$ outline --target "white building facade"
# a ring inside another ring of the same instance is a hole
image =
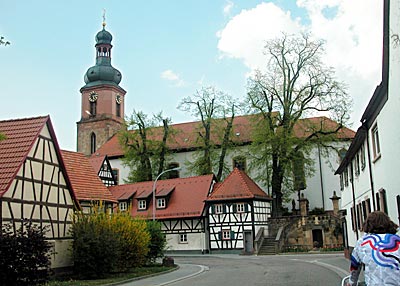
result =
[[[383,211],[389,215],[392,220],[398,224],[400,223],[400,177],[398,171],[400,167],[399,161],[400,157],[400,132],[398,128],[397,116],[400,105],[400,83],[398,79],[400,75],[400,1],[394,1],[384,0],[383,43],[383,54],[382,81],[375,91],[361,119],[362,126],[358,129],[354,140],[336,173],[340,174],[342,185],[342,196],[341,208],[346,212],[347,232],[347,238],[345,242],[350,250],[355,245],[356,241],[362,234],[361,228],[364,221],[369,212],[377,210]]]

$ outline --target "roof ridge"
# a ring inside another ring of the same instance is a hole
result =
[[[42,116],[28,117],[24,118],[10,119],[0,120],[0,123],[13,122],[19,121],[34,120],[48,118],[51,116],[49,115],[46,115]]]

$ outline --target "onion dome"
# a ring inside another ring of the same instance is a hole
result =
[[[119,87],[122,77],[121,73],[111,65],[111,51],[112,47],[111,43],[112,39],[112,35],[105,29],[105,25],[103,22],[103,29],[97,33],[95,38],[96,42],[95,46],[96,50],[96,65],[89,68],[85,74],[84,79],[86,84],[83,88],[91,87],[104,84],[113,85]]]

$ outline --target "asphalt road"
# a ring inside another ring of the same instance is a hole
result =
[[[218,255],[173,256],[175,263],[181,266],[178,270],[169,273],[138,280],[122,283],[123,286],[162,286],[167,285],[180,286],[195,285],[201,286],[205,285],[212,286],[218,285],[223,286],[258,286],[265,285],[269,286],[286,285],[313,286],[336,286],[341,285],[342,278],[348,275],[349,263],[344,257],[342,253],[334,254],[308,254],[286,255],[262,256]]]
[[[182,263],[202,265],[206,266],[209,270],[190,278],[170,284],[177,286],[196,285],[201,286],[205,285],[250,286],[257,286],[266,285],[270,286],[287,285],[292,285],[313,286],[317,285],[330,286],[336,286],[340,285],[342,277],[346,276],[348,272],[348,263],[342,254],[330,255],[288,255],[266,256],[208,256],[186,257],[175,257],[175,263]]]

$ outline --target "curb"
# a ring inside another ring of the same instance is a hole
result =
[[[115,282],[110,283],[101,285],[102,286],[113,286],[122,285],[127,283],[144,279],[161,275],[165,274],[170,273],[179,269],[181,267],[178,265],[177,264],[175,268],[160,272],[155,273],[153,274],[149,274],[144,276],[136,277],[121,281]]]

